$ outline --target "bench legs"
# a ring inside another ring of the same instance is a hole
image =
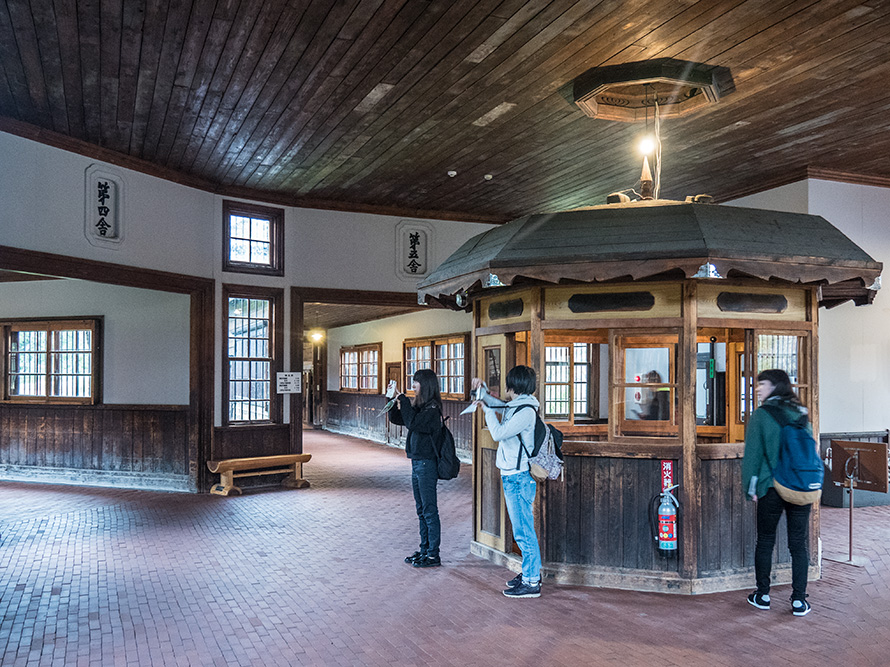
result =
[[[242,491],[240,487],[235,486],[234,481],[234,471],[228,471],[220,472],[220,483],[212,486],[210,492],[212,494],[227,496],[233,492],[241,495]]]
[[[283,487],[293,489],[308,488],[310,485],[309,481],[302,478],[302,463],[298,462],[281,469],[271,470],[243,471],[236,473],[232,470],[220,471],[220,483],[212,486],[210,490],[211,494],[227,496],[233,493],[240,495],[242,492],[241,488],[235,485],[234,481],[235,477],[242,477],[281,473],[288,473],[286,478],[281,483]]]
[[[298,462],[293,465],[293,469],[282,482],[282,486],[292,489],[309,488],[310,484],[308,480],[302,478],[302,462]]]

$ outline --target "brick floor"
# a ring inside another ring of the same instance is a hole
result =
[[[314,457],[304,470],[312,489],[256,491],[234,498],[8,483],[0,483],[0,614],[0,665],[140,665],[163,666],[212,665],[662,665],[886,665],[890,660],[890,507],[856,509],[857,555],[868,559],[865,568],[825,562],[822,580],[809,585],[814,611],[805,618],[793,618],[786,603],[790,587],[776,587],[772,611],[753,610],[739,592],[690,597],[550,585],[539,600],[508,600],[499,592],[512,573],[468,554],[471,531],[471,493],[469,468],[456,481],[440,483],[444,568],[417,571],[401,562],[417,546],[409,464],[401,451],[347,437],[307,431],[306,448]],[[823,536],[826,550],[846,552],[848,509],[824,509]]]

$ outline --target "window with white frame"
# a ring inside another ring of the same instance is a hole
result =
[[[340,347],[340,391],[366,393],[380,393],[381,381],[381,370],[382,342],[362,345],[344,347]]]
[[[440,392],[445,399],[465,400],[468,381],[467,376],[467,361],[466,356],[468,348],[468,334],[454,334],[452,335],[407,340],[403,342],[403,367],[405,371],[405,385],[410,395],[414,375],[417,370],[428,368],[433,369],[439,379]]]
[[[4,399],[17,402],[95,404],[99,399],[99,370],[101,366],[99,352],[99,319],[94,319],[74,320],[19,321],[2,323],[4,354]]]

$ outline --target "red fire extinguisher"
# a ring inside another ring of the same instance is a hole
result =
[[[664,490],[660,495],[660,501],[658,509],[658,534],[657,538],[658,548],[663,551],[670,552],[676,552],[678,548],[677,529],[677,515],[679,504],[676,498],[671,492],[680,485],[674,485]]]
[[[666,488],[651,499],[649,508],[650,524],[655,534],[655,541],[660,552],[666,556],[676,554],[678,549],[677,526],[677,520],[679,505],[677,498],[670,492],[679,487],[679,483]]]

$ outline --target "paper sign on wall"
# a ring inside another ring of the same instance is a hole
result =
[[[302,377],[300,373],[296,372],[279,372],[277,375],[277,393],[279,394],[302,393]]]

